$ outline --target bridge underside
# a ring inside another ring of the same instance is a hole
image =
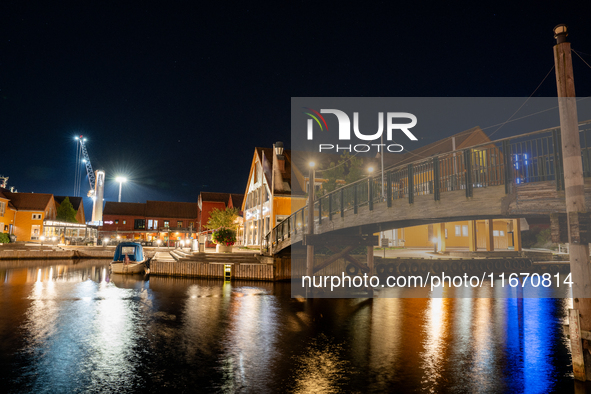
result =
[[[316,211],[314,234],[332,233],[337,234],[369,234],[394,229],[433,223],[504,218],[535,218],[548,217],[553,213],[566,213],[566,208],[564,191],[557,191],[555,181],[543,181],[512,186],[512,193],[506,194],[504,185],[481,188],[474,188],[473,197],[467,197],[464,189],[442,193],[439,201],[434,201],[433,195],[415,196],[412,205],[405,199],[393,200],[391,208],[384,202],[374,203],[371,211],[368,205],[358,207],[357,214],[352,210],[345,211],[343,215],[333,216],[331,220],[323,216],[319,224]],[[301,242],[303,231],[296,231],[278,241],[272,252],[277,253],[293,244]],[[585,178],[586,205],[591,207],[591,178]]]

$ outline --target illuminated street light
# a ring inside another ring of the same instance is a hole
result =
[[[116,181],[119,182],[119,193],[118,202],[121,202],[121,197],[122,183],[123,183],[127,181],[127,178],[119,176],[120,177],[116,177]]]
[[[367,170],[370,174],[373,173],[374,169],[374,168],[373,166],[369,166]]]

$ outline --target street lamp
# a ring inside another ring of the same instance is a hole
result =
[[[309,163],[309,182],[308,205],[308,229],[307,234],[314,234],[314,213],[315,171],[315,164],[312,160]],[[314,245],[307,244],[307,248],[306,269],[306,274],[310,277],[312,277],[314,273]]]
[[[554,37],[557,41],[557,45],[561,43],[566,42],[566,38],[568,34],[567,29],[567,25],[563,24],[560,24],[553,28],[554,32]]]
[[[119,176],[120,177],[116,177],[116,181],[119,182],[119,193],[118,202],[121,202],[121,197],[122,183],[123,183],[127,181],[127,178]]]

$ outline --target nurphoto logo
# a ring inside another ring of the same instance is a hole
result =
[[[416,137],[409,129],[417,125],[417,119],[415,115],[405,112],[387,112],[384,117],[384,112],[378,112],[378,130],[372,134],[365,134],[360,131],[359,126],[359,112],[353,112],[353,132],[356,138],[363,141],[374,141],[382,139],[384,131],[384,123],[386,123],[386,140],[393,142],[394,131],[400,130],[412,141],[417,141]],[[351,124],[350,117],[343,111],[336,109],[320,109],[320,112],[308,107],[302,107],[305,109],[304,114],[310,117],[307,121],[307,140],[314,140],[314,123],[317,124],[321,131],[329,131],[328,125],[325,118],[322,114],[330,114],[335,115],[338,122],[338,141],[351,141]],[[333,150],[337,152],[341,151],[368,152],[375,147],[379,153],[384,150],[393,153],[398,153],[403,151],[403,145],[396,143],[386,144],[382,143],[362,144],[333,144],[321,143],[318,148],[320,152]],[[405,123],[398,123],[403,119],[411,120]]]

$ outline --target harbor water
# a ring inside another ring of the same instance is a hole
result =
[[[302,299],[292,298],[289,283],[248,282],[157,277],[110,275],[105,260],[64,263],[31,261],[3,262],[0,268],[0,384],[4,393],[67,393],[254,392],[258,393],[421,392],[457,392],[476,393],[517,392],[538,393],[574,391],[569,343],[561,328],[571,301],[567,299],[537,298],[456,298]]]

